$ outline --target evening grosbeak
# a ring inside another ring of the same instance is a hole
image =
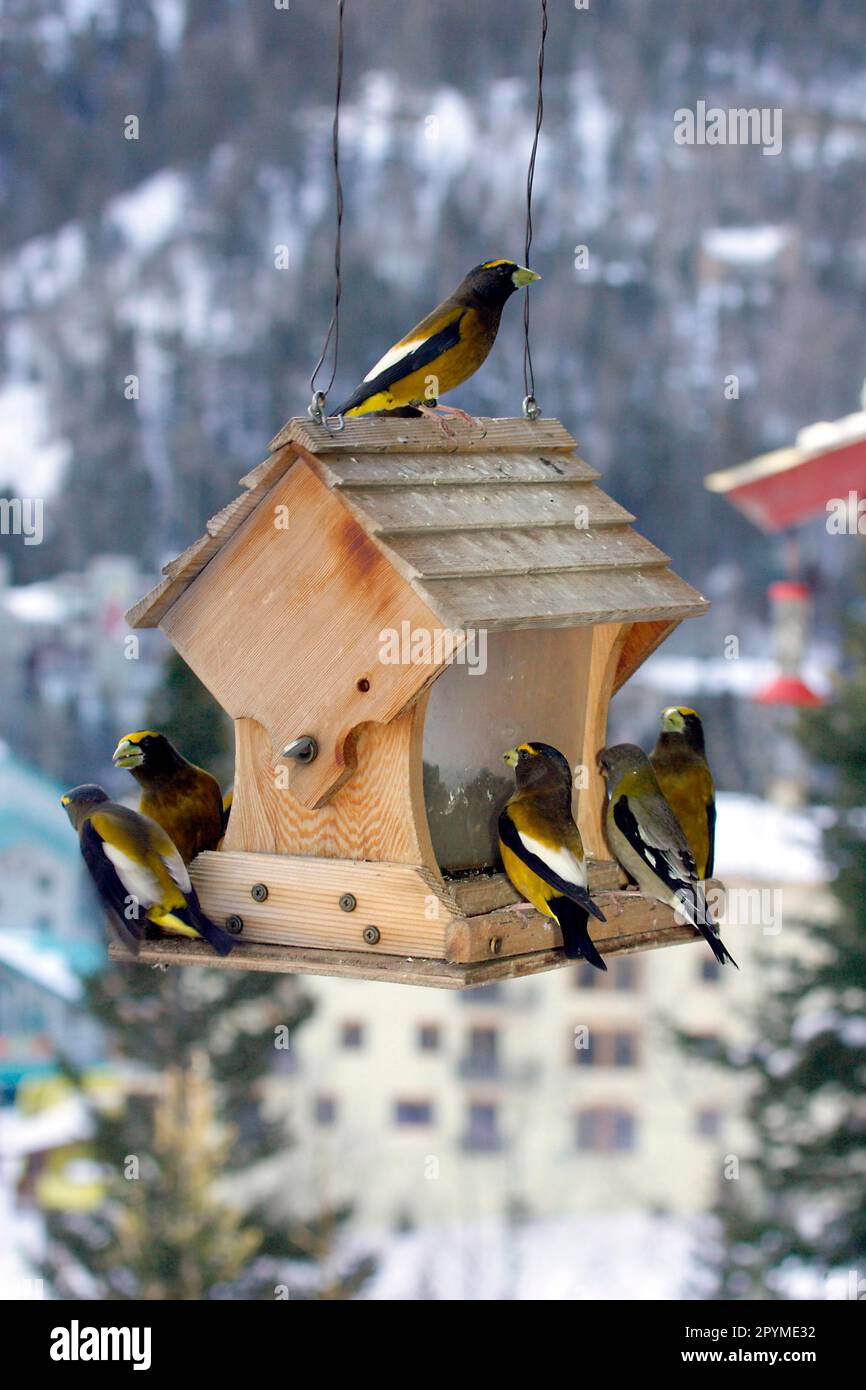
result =
[[[694,859],[699,880],[710,878],[713,874],[716,813],[714,781],[705,756],[705,744],[702,722],[696,711],[687,707],[668,707],[662,712],[660,733],[650,759],[662,792],[680,824]]]
[[[438,398],[467,380],[483,364],[495,341],[503,306],[514,290],[540,279],[538,274],[504,258],[483,263],[470,271],[454,292],[383,355],[336,414],[347,417],[411,407],[420,414],[437,418],[435,411],[471,421],[471,417],[457,408],[437,405]]]
[[[633,744],[619,744],[598,753],[598,767],[607,784],[608,800],[605,823],[608,841],[616,859],[635,882],[642,893],[671,906],[700,932],[720,963],[737,964],[715,933],[715,926],[698,879],[695,862],[676,816],[662,793],[652,765],[643,750]]]
[[[587,926],[588,912],[601,921],[607,920],[587,892],[587,872],[582,840],[571,813],[572,779],[568,762],[557,749],[542,742],[529,742],[507,752],[503,759],[515,769],[517,789],[500,814],[498,822],[499,845],[505,870],[515,889],[540,912],[560,923],[566,957],[573,959],[583,957],[598,969],[607,970],[606,964],[590,938]]]
[[[135,955],[149,923],[167,933],[195,939],[204,938],[220,956],[228,955],[234,944],[233,938],[204,915],[183,860],[167,834],[155,821],[111,800],[99,785],[85,784],[67,792],[60,800],[79,836],[81,851],[107,913],[108,919],[122,943]]]
[[[163,734],[148,730],[129,733],[119,741],[112,758],[114,765],[129,770],[142,789],[139,805],[140,812],[160,824],[178,849],[185,863],[189,864],[201,851],[217,849],[223,835],[227,817],[219,784],[211,774],[186,760]]]

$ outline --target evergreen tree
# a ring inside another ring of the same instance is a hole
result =
[[[146,725],[165,734],[190,761],[211,771],[227,790],[232,774],[231,722],[187,663],[173,650],[166,659],[163,677],[153,692],[146,714]]]
[[[362,1284],[372,1268],[363,1257],[344,1268],[334,1250],[344,1211],[297,1213],[287,1199],[278,1161],[288,1142],[284,1122],[267,1113],[267,1079],[281,1062],[291,1067],[294,1032],[311,1012],[294,979],[250,971],[148,968],[117,963],[85,981],[85,1007],[102,1026],[118,1086],[112,1104],[93,1100],[80,1075],[67,1064],[66,1073],[91,1106],[94,1130],[90,1148],[104,1178],[104,1200],[94,1213],[49,1213],[43,1274],[58,1296],[109,1299],[277,1298],[348,1297]],[[211,767],[226,743],[216,707],[182,662],[172,657],[153,707],[162,714],[157,722],[186,751]]]
[[[860,1281],[866,1279],[866,1209],[863,1174],[866,1169],[866,1115],[862,1099],[866,1085],[866,833],[862,809],[866,804],[866,623],[851,626],[848,670],[829,705],[802,714],[798,734],[819,775],[831,778],[833,817],[824,834],[824,854],[831,871],[829,886],[835,908],[830,923],[791,923],[782,935],[789,948],[755,964],[762,971],[761,1012],[753,1021],[753,1042],[718,1053],[718,1060],[749,1078],[750,1088],[746,1117],[753,1137],[753,1150],[741,1165],[740,1181],[725,1181],[717,1212],[722,1236],[712,1261],[718,1298],[772,1298],[789,1296],[790,1278],[802,1269],[840,1286],[841,1296],[859,1297]]]

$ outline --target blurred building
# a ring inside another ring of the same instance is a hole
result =
[[[12,755],[5,745],[0,745],[0,1028],[0,1096],[9,1101],[22,1079],[54,1070],[60,1050],[80,1064],[92,1063],[101,1056],[100,1032],[81,1010],[81,975],[98,964],[102,952],[82,898],[82,868],[76,839],[67,825],[59,804],[62,788]]]

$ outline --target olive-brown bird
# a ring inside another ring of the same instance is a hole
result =
[[[737,964],[715,932],[715,925],[697,872],[695,863],[678,820],[662,792],[650,760],[641,748],[632,744],[621,744],[603,749],[597,756],[599,770],[607,782],[608,800],[605,822],[608,841],[615,857],[645,895],[669,905],[704,937],[719,963]]]
[[[662,791],[680,824],[695,861],[699,880],[712,877],[714,865],[716,810],[714,781],[705,755],[705,742],[702,720],[692,708],[671,706],[662,711],[660,732],[650,758]]]
[[[607,920],[587,892],[587,869],[581,837],[571,812],[572,780],[568,762],[559,750],[542,742],[527,742],[505,753],[504,760],[515,769],[517,789],[500,814],[498,824],[500,850],[507,875],[518,892],[546,916],[556,919],[561,929],[565,953],[571,960],[582,957],[600,970],[608,969],[589,935],[587,921],[589,912],[600,921]]]
[[[439,398],[468,379],[483,364],[495,341],[504,304],[514,291],[541,278],[536,273],[509,260],[499,259],[480,264],[470,271],[454,292],[383,355],[336,414],[349,417],[410,407],[425,416],[452,415],[471,421],[471,417],[458,408],[438,405]]]
[[[124,946],[135,955],[150,923],[168,934],[206,940],[219,955],[227,955],[235,944],[231,936],[204,914],[185,865],[177,849],[159,824],[129,808],[110,801],[104,789],[95,784],[85,784],[66,792],[60,800],[79,836],[80,849],[115,933]]]
[[[129,770],[141,787],[140,812],[161,825],[179,851],[185,863],[189,864],[199,852],[217,849],[224,832],[225,816],[220,785],[212,775],[183,757],[164,734],[150,730],[143,730],[126,734],[119,742],[112,759],[115,766]]]

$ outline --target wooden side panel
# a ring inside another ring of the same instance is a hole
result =
[[[679,624],[679,620],[660,620],[653,622],[636,622],[630,625],[629,631],[620,652],[613,685],[613,693],[617,692],[643,663]]]
[[[577,818],[586,853],[598,859],[613,859],[602,825],[606,794],[604,782],[596,768],[596,753],[605,746],[609,704],[614,688],[614,680],[621,651],[628,635],[629,624],[610,623],[596,626],[592,631],[592,643],[582,758],[588,782],[578,793]]]
[[[353,728],[372,721],[387,723],[403,712],[440,671],[443,662],[427,666],[381,662],[380,631],[408,624],[436,636],[442,629],[441,622],[390,564],[342,502],[300,459],[210,562],[195,584],[177,600],[161,624],[171,641],[233,719],[255,719],[267,729],[275,756],[300,735],[313,735],[319,743],[319,757],[307,766],[292,764],[290,782],[293,795],[306,807],[320,806],[351,773],[352,750],[346,746]]]
[[[199,855],[191,866],[191,876],[205,910],[218,924],[235,915],[243,919],[242,941],[368,953],[403,954],[442,959],[445,954],[445,931],[457,908],[435,876],[419,866],[239,853],[224,850]],[[351,912],[340,909],[341,895],[352,893],[358,905]],[[261,884],[268,890],[264,901],[253,899],[252,888]],[[379,932],[378,941],[364,941],[364,930],[374,926]]]
[[[424,865],[434,876],[439,874],[430,840],[421,781],[421,744],[427,696],[426,691],[411,709],[387,725],[366,723],[353,732],[355,772],[323,806],[315,810],[304,805],[285,784],[285,763],[274,756],[270,738],[260,724],[247,718],[236,721],[235,789],[231,817],[224,844],[226,850]]]
[[[381,453],[353,453],[328,455],[321,465],[333,485],[341,489],[359,487],[392,487],[397,484],[433,487],[464,485],[488,486],[492,483],[539,484],[556,484],[566,481],[596,481],[600,476],[599,472],[571,453],[551,450],[543,454],[525,454],[520,452],[453,454],[394,454],[383,457]]]

